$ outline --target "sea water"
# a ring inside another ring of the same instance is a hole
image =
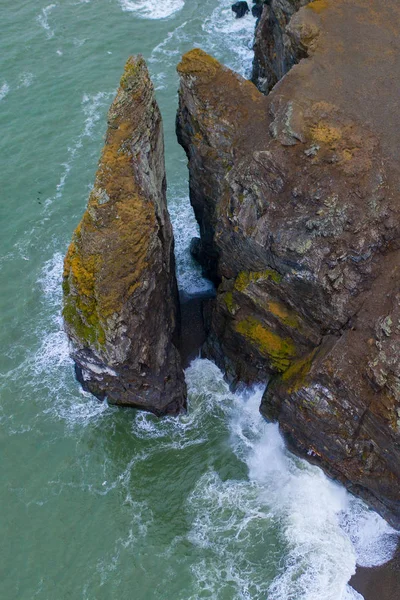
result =
[[[188,244],[198,230],[189,204],[186,161],[174,134],[178,81],[175,68],[183,52],[198,46],[247,77],[250,73],[255,19],[250,15],[236,21],[227,0],[46,0],[1,1],[2,33],[0,39],[1,210],[0,315],[2,350],[0,358],[0,442],[1,446],[0,493],[0,597],[5,600],[200,600],[348,600],[362,597],[347,585],[357,563],[369,567],[389,560],[397,543],[393,530],[377,515],[314,467],[288,453],[276,425],[264,422],[258,411],[262,388],[231,394],[221,373],[210,361],[197,359],[185,372],[189,391],[189,412],[181,418],[159,420],[148,414],[113,408],[81,391],[74,378],[61,318],[61,278],[63,257],[73,230],[83,214],[103,141],[107,113],[128,55],[141,52],[148,62],[164,121],[169,207],[175,230],[178,280],[181,290],[190,295],[210,288],[189,256]]]

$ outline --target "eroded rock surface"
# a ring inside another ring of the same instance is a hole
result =
[[[290,20],[291,35],[309,56],[293,67],[266,97],[254,86],[198,49],[186,54],[178,68],[181,78],[177,133],[189,159],[191,200],[201,229],[200,257],[206,270],[218,286],[205,353],[216,361],[233,381],[271,381],[263,399],[262,413],[278,421],[294,449],[314,460],[365,498],[393,523],[400,526],[400,347],[399,297],[400,171],[400,131],[397,127],[397,100],[400,96],[400,6],[393,0],[383,4],[373,0],[316,0],[300,9]]]
[[[85,388],[101,399],[105,397],[112,403],[145,409],[159,415],[179,412],[186,404],[186,389],[179,355],[177,348],[178,300],[173,251],[173,235],[166,204],[166,187],[162,122],[145,62],[142,57],[131,57],[126,64],[117,95],[109,111],[106,139],[87,209],[73,236],[64,264],[64,320],[79,378]]]

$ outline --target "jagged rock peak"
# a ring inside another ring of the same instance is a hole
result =
[[[116,97],[108,111],[108,125],[105,142],[86,212],[75,231],[65,259],[63,280],[64,302],[63,314],[66,331],[71,343],[71,355],[75,362],[77,374],[84,388],[100,398],[106,397],[110,403],[131,406],[151,411],[158,415],[177,413],[186,406],[186,388],[179,354],[176,348],[179,326],[179,311],[173,249],[173,234],[166,203],[166,184],[162,122],[152,83],[143,56],[128,58]]]

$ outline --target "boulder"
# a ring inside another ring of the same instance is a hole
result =
[[[259,3],[254,3],[251,10],[253,17],[254,17],[258,20],[261,16],[263,11],[263,4]],[[258,26],[258,21],[257,24]]]
[[[242,0],[239,1],[234,3],[231,7],[236,16],[236,18],[241,18],[247,14],[249,13],[249,7],[247,2]]]
[[[75,231],[65,259],[63,280],[64,302],[63,314],[66,331],[71,343],[71,355],[75,362],[78,377],[84,388],[99,398],[106,398],[110,403],[144,409],[159,415],[177,413],[186,407],[186,387],[177,346],[179,334],[179,312],[177,286],[175,275],[173,234],[166,203],[166,186],[163,136],[161,116],[154,95],[154,91],[143,57],[130,57],[126,64],[117,95],[109,110],[106,138],[86,212]]]
[[[218,287],[204,352],[224,369],[230,382],[269,382],[262,404],[262,414],[277,421],[294,451],[318,464],[364,498],[393,524],[400,526],[400,339],[398,270],[400,266],[400,130],[392,125],[397,122],[396,106],[400,91],[400,12],[395,0],[352,2],[345,0],[315,0],[294,13],[288,25],[292,42],[307,57],[285,74],[267,97],[253,85],[197,48],[184,56],[178,68],[181,80],[176,133],[189,159],[190,196],[200,228],[202,244],[199,256]]]

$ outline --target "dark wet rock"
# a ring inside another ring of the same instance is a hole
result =
[[[352,3],[344,0],[314,0],[290,18],[290,37],[308,56],[286,74],[268,96],[200,50],[186,54],[178,68],[181,80],[177,133],[189,159],[190,195],[200,227],[204,262],[215,263],[213,279],[218,289],[208,321],[210,333],[203,351],[225,370],[231,382],[271,381],[263,397],[262,411],[268,418],[278,420],[287,440],[299,454],[313,460],[363,498],[395,525],[400,525],[400,290],[398,279],[400,264],[400,130],[395,127],[400,86],[400,9],[394,0],[383,5],[376,0]]]
[[[231,7],[236,16],[236,18],[241,18],[247,14],[249,13],[249,7],[247,2],[243,0],[234,3]]]
[[[71,342],[71,355],[75,362],[77,375],[84,388],[100,398],[106,397],[110,403],[144,409],[159,415],[177,413],[186,406],[186,388],[178,349],[178,296],[175,275],[172,228],[167,210],[163,136],[161,116],[155,100],[153,88],[143,57],[128,59],[117,95],[108,113],[108,130],[93,189],[90,195],[87,209],[75,232],[66,256],[63,282],[64,298],[63,314],[66,331]]]
[[[253,4],[251,11],[252,12],[252,16],[258,19],[260,19],[261,16],[263,11],[263,4]]]
[[[259,19],[256,28],[254,44],[254,52],[252,80],[263,93],[268,93],[279,80],[302,58],[306,56],[306,48],[301,45],[291,31],[289,26],[292,16],[303,6],[308,4],[311,0],[270,0],[268,3],[255,5],[256,15]]]
[[[196,237],[191,239],[190,248],[190,252],[193,257],[202,267],[202,276],[214,282],[214,283],[218,281],[218,276],[216,268],[218,257],[214,252],[212,246],[208,246],[204,244],[202,239]]]

